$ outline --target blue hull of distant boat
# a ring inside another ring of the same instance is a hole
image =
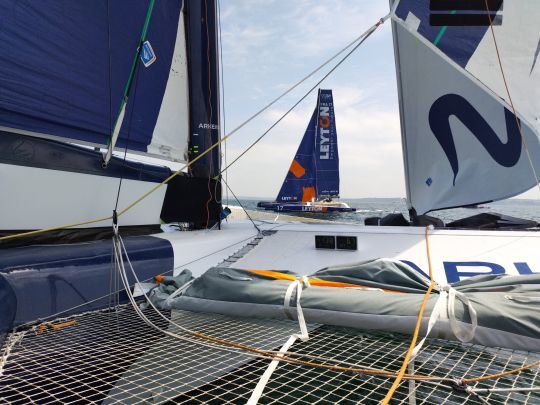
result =
[[[257,205],[258,208],[262,208],[266,210],[270,210],[276,212],[293,212],[316,213],[346,212],[354,212],[357,210],[354,208],[339,207],[325,206],[315,206],[303,204],[296,203],[286,204],[288,203],[266,202],[259,202]]]

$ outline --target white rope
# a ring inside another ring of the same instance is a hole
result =
[[[19,332],[14,332],[9,335],[5,344],[5,348],[3,352],[2,356],[0,356],[0,377],[4,376],[3,375],[4,368],[10,355],[12,350],[15,345],[21,342],[27,332],[28,331],[23,331]]]
[[[389,13],[383,17],[376,23],[346,45],[340,50],[312,71],[266,105],[235,128],[228,134],[229,136],[235,133],[272,106],[295,89],[326,66],[352,46],[372,33],[376,27],[385,22],[392,14],[395,8]]]
[[[480,389],[469,387],[467,387],[465,391],[476,394],[481,393],[494,393],[501,392],[499,393],[508,392],[540,392],[540,387],[520,388],[490,388]]]

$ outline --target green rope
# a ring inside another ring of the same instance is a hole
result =
[[[148,28],[152,14],[155,0],[150,0],[146,15],[137,50],[132,63],[131,68],[127,82],[125,86],[123,95],[119,109],[113,126],[111,130],[113,131],[117,124],[117,122],[125,105],[127,102],[131,89],[133,81],[135,74],[136,67],[142,51],[142,46],[146,39]],[[108,141],[108,146],[111,146],[112,137],[113,133],[111,131]]]
[[[436,47],[440,41],[445,33],[448,27],[447,26],[443,26],[440,30],[436,38],[433,43]],[[455,13],[456,15],[456,10],[452,10],[450,14],[454,15]]]

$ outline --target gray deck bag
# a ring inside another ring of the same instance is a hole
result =
[[[421,336],[425,336],[430,316],[437,319],[429,336],[481,344],[492,347],[503,347],[540,352],[540,274],[523,276],[486,275],[478,276],[447,286],[437,286],[430,295],[423,318]],[[300,303],[306,322],[343,326],[367,330],[371,329],[412,334],[423,297],[430,282],[413,269],[403,263],[386,259],[380,259],[343,266],[329,267],[316,272],[309,278],[351,284],[359,288],[342,288],[303,285]],[[209,312],[237,316],[297,319],[296,297],[298,284],[291,288],[293,282],[255,274],[247,270],[215,267],[172,294],[168,291],[156,291],[152,298],[155,304],[165,309],[181,309],[199,312]]]

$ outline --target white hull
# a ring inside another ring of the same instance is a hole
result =
[[[377,258],[390,258],[411,262],[424,272],[428,273],[424,228],[406,227],[367,227],[359,225],[310,224],[294,223],[266,222],[259,225],[262,230],[274,230],[278,232],[264,238],[252,249],[237,259],[231,266],[244,269],[288,270],[303,274],[310,274],[319,269],[329,266],[350,263]],[[540,258],[537,252],[540,245],[540,233],[522,231],[431,230],[429,234],[430,253],[435,279],[441,283],[453,282],[477,274],[500,273],[516,275],[540,271]],[[197,277],[210,267],[220,263],[255,237],[257,233],[249,221],[238,220],[223,224],[221,231],[201,231],[186,233],[176,233],[156,235],[170,240],[174,250],[174,264],[178,271],[184,268],[192,270]],[[358,250],[352,251],[315,249],[315,235],[356,235],[358,242]],[[183,267],[183,264],[202,256],[206,257]]]
[[[0,198],[0,230],[41,229],[75,223],[111,215],[115,204],[119,179],[114,177],[109,177],[14,165],[0,164],[0,187],[2,198]],[[159,224],[162,204],[165,195],[166,187],[162,187],[119,218],[120,226]],[[123,208],[156,185],[156,183],[123,179],[118,209]],[[109,226],[112,222],[108,220],[86,225],[84,227],[96,227]]]

